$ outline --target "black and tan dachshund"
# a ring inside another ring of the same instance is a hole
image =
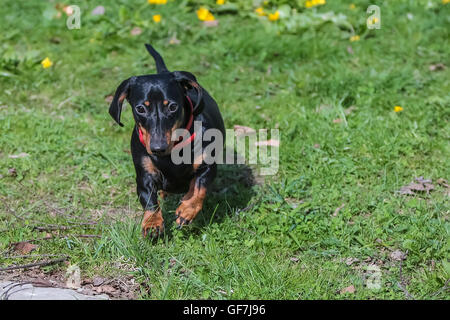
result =
[[[145,211],[141,225],[143,236],[155,237],[160,235],[164,230],[164,222],[162,212],[159,205],[158,194],[162,199],[169,193],[186,193],[176,211],[176,223],[180,227],[191,222],[202,208],[207,191],[216,175],[217,169],[217,163],[208,164],[202,159],[194,159],[194,121],[201,123],[201,131],[204,132],[209,129],[216,129],[220,131],[225,141],[225,132],[223,120],[216,102],[198,83],[194,75],[184,71],[177,71],[169,72],[162,58],[151,45],[146,44],[147,49],[154,59],[156,63],[157,74],[134,76],[122,82],[117,88],[108,112],[119,125],[123,126],[120,120],[123,101],[127,99],[132,108],[135,124],[131,139],[131,151],[136,172],[137,192],[141,203]],[[191,153],[188,163],[174,164],[170,153],[181,145]],[[190,133],[181,141],[172,138],[172,133],[179,128],[187,129]],[[210,142],[206,141],[201,141],[202,152]],[[204,153],[200,152],[201,158]]]

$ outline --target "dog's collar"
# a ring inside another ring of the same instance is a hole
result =
[[[189,132],[192,126],[194,115],[193,105],[191,99],[186,94],[186,98],[189,103],[189,107],[190,115],[185,129]],[[193,132],[193,134],[188,138],[186,139],[182,139],[185,137],[181,136],[179,139],[174,145],[174,148],[181,148],[195,139],[195,132]],[[139,139],[144,148],[146,147],[142,132],[140,128],[138,126],[137,130],[138,128]]]

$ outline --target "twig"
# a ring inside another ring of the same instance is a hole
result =
[[[3,256],[4,259],[12,259],[25,258],[29,258],[46,257],[50,257],[61,256],[61,254],[32,254],[28,255],[24,255],[8,256]]]
[[[84,238],[100,238],[102,237],[98,235],[88,234],[73,234],[75,235],[56,236],[47,236],[42,238],[38,238],[21,241],[9,244],[12,246],[18,244],[22,242],[28,242],[28,243],[46,240],[57,239],[66,239],[71,237]]]
[[[6,271],[18,269],[26,269],[38,266],[40,267],[54,264],[62,262],[66,260],[67,260],[68,256],[65,256],[65,257],[57,259],[46,261],[28,264],[20,265],[16,266],[12,266],[3,268],[0,268],[0,271]]]
[[[435,296],[439,294],[443,291],[449,288],[448,284],[450,281],[450,279],[446,279],[448,280],[445,282],[443,287],[438,290],[434,293],[433,293],[429,296],[431,297]]]
[[[96,222],[89,222],[87,223],[79,223],[68,226],[62,225],[47,224],[44,226],[35,226],[34,225],[33,230],[42,231],[63,230],[66,230],[74,228],[81,226],[91,226],[96,225]]]

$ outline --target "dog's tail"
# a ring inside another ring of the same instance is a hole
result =
[[[156,64],[157,73],[168,72],[169,72],[163,60],[163,59],[157,51],[149,44],[145,44],[146,48],[150,54],[154,59]]]

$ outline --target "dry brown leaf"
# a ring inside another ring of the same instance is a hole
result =
[[[252,128],[244,126],[238,125],[234,125],[234,130],[235,130],[237,135],[249,133],[253,133],[257,131],[256,130]]]
[[[30,243],[28,242],[20,242],[14,245],[14,250],[24,255],[28,254],[34,250],[38,248],[38,246]]]
[[[105,100],[107,103],[111,103],[113,100],[113,95],[107,95],[106,97],[105,95]]]
[[[406,254],[403,252],[399,250],[395,250],[390,254],[390,258],[393,260],[397,261],[401,261],[406,259]]]
[[[217,20],[214,20],[210,21],[203,21],[203,25],[207,27],[217,27],[219,25],[219,21]]]
[[[340,118],[336,118],[338,119],[334,119],[333,122],[334,123],[341,123],[342,121],[342,119]]]
[[[418,192],[424,192],[429,193],[430,191],[435,189],[435,187],[431,182],[433,181],[430,179],[424,179],[422,176],[414,179],[417,182],[412,182],[408,185],[402,187],[399,191],[400,194],[407,195],[414,195]]]
[[[318,149],[320,149],[321,145],[320,147],[320,144],[315,144],[314,143],[313,148]]]
[[[27,153],[22,152],[22,153],[14,155],[9,155],[9,158],[14,159],[27,157],[30,155]]]
[[[9,168],[8,170],[8,174],[13,177],[16,177],[17,175],[17,170],[14,168]]]
[[[94,8],[91,13],[93,15],[103,15],[105,12],[105,7],[101,6],[98,6]]]
[[[335,209],[335,210],[332,216],[335,217],[337,216],[340,210],[344,208],[345,204],[344,202],[342,205]]]
[[[93,286],[97,287],[103,284],[106,280],[105,278],[99,277],[94,277],[93,280]]]
[[[130,32],[131,35],[134,36],[140,35],[142,33],[142,29],[138,27],[134,27]]]
[[[356,292],[354,291],[356,291],[354,286],[352,285],[350,286],[349,286],[340,290],[340,294],[350,293],[352,294]]]
[[[436,63],[438,64],[433,64],[429,66],[429,70],[432,71],[440,71],[446,69],[446,66],[442,63]]]
[[[346,265],[350,266],[351,265],[356,262],[359,262],[359,259],[350,257],[348,257],[345,261]]]
[[[354,106],[350,106],[350,107],[345,109],[344,111],[345,115],[347,115],[351,114],[355,109],[356,111],[357,107],[353,105]]]

